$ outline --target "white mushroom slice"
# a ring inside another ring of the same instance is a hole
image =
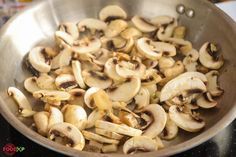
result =
[[[187,30],[185,26],[177,26],[174,31],[173,33],[173,37],[176,38],[184,39],[186,34],[186,30]]]
[[[40,72],[46,73],[50,71],[51,70],[50,59],[45,52],[45,48],[41,47],[36,47],[31,50],[30,51],[28,57],[29,62],[32,66],[35,69]]]
[[[125,48],[127,44],[127,40],[123,38],[118,36],[119,37],[114,37],[110,39],[109,39],[105,42],[106,44],[105,46],[108,50],[113,51],[120,51]]]
[[[36,99],[42,99],[42,100],[47,102],[48,101],[60,101],[69,100],[71,95],[67,92],[62,91],[50,90],[41,90],[34,92],[33,95]]]
[[[64,23],[59,25],[59,30],[64,32],[72,36],[73,39],[75,40],[79,38],[79,32],[77,27],[75,23]]]
[[[93,33],[95,33],[97,31],[102,31],[104,32],[107,28],[107,24],[104,22],[100,20],[91,18],[87,18],[82,20],[78,23],[78,29],[83,32],[84,31],[87,29],[91,31]]]
[[[83,150],[83,149],[85,145],[85,140],[82,134],[79,129],[77,129],[74,125],[67,123],[63,122],[65,123],[60,123],[53,125],[49,131],[48,135],[49,139],[53,140],[57,138],[58,136],[64,139],[66,141],[62,142],[67,146],[69,146],[80,151]]]
[[[162,79],[163,78],[159,75],[157,70],[155,69],[147,69],[144,76],[143,77],[141,81],[142,81],[142,85],[146,85],[155,84],[159,83]]]
[[[105,64],[111,56],[112,53],[106,49],[102,48],[101,47],[100,51],[99,51],[95,53],[94,52],[95,59],[101,63],[101,64],[105,65]]]
[[[113,37],[117,36],[118,35],[124,30],[127,28],[128,24],[126,21],[119,19],[115,20],[114,20],[109,23],[108,27],[105,32],[105,36],[110,38]]]
[[[125,19],[127,18],[127,14],[126,13],[123,9],[116,5],[109,5],[105,7],[99,12],[99,19],[104,21],[107,22],[108,22],[115,19]]]
[[[143,87],[141,87],[139,91],[135,97],[134,97],[136,108],[135,106],[135,110],[139,110],[143,108],[148,105],[149,105],[150,101],[150,94],[147,88]]]
[[[108,145],[104,145],[102,148],[102,152],[104,153],[108,153],[115,152],[118,150],[118,145],[112,144]]]
[[[171,78],[176,76],[184,72],[184,65],[181,61],[177,61],[174,65],[173,67],[167,68],[163,71],[165,72],[163,72],[166,78]]]
[[[153,69],[157,67],[158,63],[158,61],[148,60],[150,59],[146,59],[142,61],[145,66],[146,66],[147,70],[149,69]]]
[[[124,111],[120,111],[119,114],[119,118],[121,122],[133,128],[137,128],[138,126],[138,122],[134,115],[128,112]]]
[[[24,87],[28,92],[32,93],[36,91],[40,90],[40,89],[37,84],[36,82],[37,78],[38,77],[31,77],[27,78],[24,82]]]
[[[199,60],[203,66],[204,66],[210,69],[218,69],[222,67],[224,63],[224,60],[222,56],[220,56],[218,48],[213,44],[208,42],[207,42],[200,48],[199,52],[199,56],[200,54]]]
[[[170,118],[168,114],[168,116],[167,121],[164,129],[160,135],[161,139],[167,140],[171,140],[175,138],[177,136],[178,132],[178,126],[174,123],[176,122],[173,122]]]
[[[165,69],[173,67],[175,63],[175,60],[171,57],[164,57],[164,56],[159,59],[159,63],[158,66],[159,64],[159,69],[162,71],[166,70]]]
[[[135,136],[137,137],[133,137],[126,141],[123,146],[123,152],[126,154],[133,154],[137,152],[138,151],[148,152],[151,151],[156,151],[158,149],[156,141],[151,138],[144,136]]]
[[[132,22],[135,26],[137,28],[141,31],[145,33],[152,32],[156,30],[157,28],[157,27],[150,23],[148,20],[138,16],[134,16],[131,20]]]
[[[185,56],[190,60],[193,62],[196,62],[199,58],[199,52],[195,49],[193,49],[187,53],[186,54]]]
[[[161,139],[157,136],[153,139],[155,140],[157,144],[158,150],[161,149],[163,149],[165,147]]]
[[[174,105],[169,108],[169,113],[170,119],[176,123],[176,125],[184,130],[191,132],[197,132],[201,130],[205,125],[205,123],[204,121],[200,119],[197,119],[193,118],[190,114],[192,113],[185,113],[180,110],[177,106]]]
[[[81,130],[85,129],[87,121],[87,114],[83,107],[76,105],[67,105],[63,107],[62,112],[64,116],[64,121],[68,123],[73,124],[75,126],[80,130]]]
[[[55,33],[55,37],[56,43],[60,46],[58,47],[67,48],[71,48],[69,47],[73,46],[74,41],[73,37],[69,34],[63,31],[56,31]]]
[[[92,140],[102,143],[117,144],[119,143],[119,141],[114,139],[110,139],[99,135],[94,133],[83,130],[82,133],[84,135],[85,139]]]
[[[202,93],[206,92],[206,87],[204,83],[198,78],[194,77],[189,78],[183,77],[176,77],[167,83],[162,89],[160,95],[160,101],[162,102],[170,99],[176,96],[178,96],[185,93]]]
[[[121,102],[112,102],[112,108],[122,111],[125,111],[131,114],[136,118],[139,118],[139,116],[133,112],[128,108],[126,107],[127,105],[127,103]]]
[[[151,84],[147,85],[142,85],[142,87],[146,88],[149,92],[150,96],[154,94],[157,90],[157,88],[156,84]]]
[[[129,38],[129,40],[128,38],[124,47],[117,50],[117,51],[129,53],[132,49],[135,43],[134,39],[133,38]]]
[[[122,32],[120,34],[122,38],[127,39],[133,38],[136,39],[142,36],[142,32],[141,32],[137,29],[133,27],[129,27]]]
[[[141,86],[141,82],[139,78],[128,78],[124,83],[114,86],[111,87],[107,89],[108,94],[111,100],[116,101],[121,101],[126,102],[133,98],[138,92]]]
[[[48,131],[49,114],[48,112],[43,111],[35,113],[33,117],[35,125],[37,129],[37,132],[42,135],[45,136],[47,135]]]
[[[145,65],[143,65],[141,61],[137,59],[133,58],[135,59],[133,59],[129,61],[118,61],[118,65],[117,63],[115,69],[117,74],[124,78],[136,77],[141,78],[142,78],[145,73],[146,68]]]
[[[103,89],[105,89],[111,86],[112,82],[112,80],[105,74],[101,72],[97,71],[83,71],[82,74],[84,81],[89,87],[95,87]]]
[[[95,124],[96,127],[99,128],[112,132],[114,132],[125,135],[130,136],[140,136],[142,133],[142,131],[138,129],[135,129],[131,127],[129,127],[125,125],[120,125],[105,121],[99,120],[97,120]]]
[[[79,88],[75,88],[73,89],[68,91],[68,92],[71,96],[69,100],[68,99],[69,104],[82,106],[83,108],[84,104],[84,100],[85,90]]]
[[[69,65],[72,57],[72,51],[70,49],[64,48],[59,54],[52,59],[52,63],[51,68],[54,69],[61,68]]]
[[[74,76],[76,81],[79,85],[81,88],[86,88],[86,86],[83,79],[82,74],[81,67],[81,63],[77,60],[75,61],[74,59],[71,64],[72,64],[72,68]]]
[[[49,109],[49,115],[48,122],[48,126],[49,130],[54,124],[62,123],[63,121],[63,115],[62,113],[58,108],[50,106]]]
[[[77,85],[76,80],[75,82],[75,77],[73,75],[69,74],[62,74],[56,77],[58,78],[55,79],[55,83],[58,89],[65,90],[72,89],[76,87]]]
[[[64,66],[54,71],[55,75],[58,75],[56,76],[63,74],[73,74],[73,72],[71,66]]]
[[[19,113],[23,114],[21,113],[23,112],[32,111],[32,108],[29,102],[24,94],[18,89],[14,87],[9,87],[7,91],[8,95],[13,97],[13,98],[16,102],[18,106],[18,109]],[[28,115],[29,116],[25,115],[24,117],[29,117],[33,115],[34,113],[33,111],[32,114]]]
[[[165,40],[171,37],[173,33],[175,28],[177,25],[177,20],[174,20],[168,24],[169,25],[160,27],[157,33],[157,38],[160,40]]]
[[[51,90],[55,90],[56,88],[55,82],[55,78],[51,76],[46,73],[41,73],[40,75],[36,80],[36,82],[37,84],[40,89]]]
[[[209,93],[213,96],[221,96],[224,92],[224,90],[220,88],[220,85],[219,87],[218,82],[219,72],[215,70],[211,70],[213,71],[208,72],[206,75],[208,81],[207,84],[207,89]]]
[[[155,17],[150,19],[150,22],[154,25],[158,27],[162,26],[163,25],[168,25],[172,23],[172,21],[173,23],[175,19],[173,17],[162,15],[164,16],[157,16]]]
[[[101,120],[105,115],[106,113],[103,111],[101,111],[97,109],[94,110],[89,114],[86,126],[86,130],[87,129],[94,127],[95,124],[97,120]]]
[[[95,52],[99,50],[101,46],[101,41],[97,38],[92,37],[90,38],[85,38],[80,40],[76,43],[74,43],[74,46],[72,48],[73,51],[79,54],[91,53]]]
[[[217,105],[217,101],[213,100],[210,93],[207,92],[207,93],[202,94],[201,97],[200,96],[197,100],[197,105],[201,107],[202,108],[207,109],[215,107]]]
[[[142,112],[146,113],[147,114],[152,116],[153,121],[146,129],[143,133],[143,136],[147,136],[151,138],[153,138],[160,134],[163,130],[165,127],[167,120],[167,115],[165,111],[160,105],[156,104],[151,104],[143,108]]]
[[[94,109],[96,107],[95,102],[94,103],[92,95],[97,92],[98,92],[100,88],[94,87],[89,88],[85,93],[84,98],[85,105],[86,104],[89,108]]]
[[[197,62],[193,62],[190,58],[186,57],[185,57],[183,61],[183,63],[185,67],[186,71],[191,72],[197,71],[197,67],[198,63]]]
[[[181,53],[185,54],[192,50],[192,43],[186,40],[178,38],[168,38],[164,40],[167,42],[169,42],[173,44],[178,47],[180,47],[180,48],[183,52]],[[182,48],[183,47],[185,48]],[[184,50],[186,51],[183,51]]]
[[[154,42],[154,46],[156,47],[156,51],[160,52],[164,55],[162,56],[167,56],[171,57],[176,55],[176,49],[174,45],[168,43],[162,42]]]
[[[104,71],[108,76],[109,77],[114,80],[120,81],[125,79],[124,78],[117,74],[116,69],[115,71],[116,65],[118,62],[117,58],[110,58],[110,60],[109,58],[105,64],[105,68]]]
[[[117,140],[121,140],[124,136],[119,134],[115,132],[111,132],[103,129],[97,128],[95,128],[95,132],[100,135],[104,136],[108,138]]]

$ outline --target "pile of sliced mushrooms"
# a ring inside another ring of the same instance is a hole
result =
[[[184,39],[186,34],[186,27],[178,25],[177,19],[169,16],[159,16],[149,19],[138,16],[128,18],[126,12],[118,6],[108,5],[99,12],[99,19],[91,18],[84,19],[77,23],[61,23],[55,33],[56,47],[37,46],[28,53],[25,62],[33,76],[28,78],[24,82],[25,89],[38,101],[43,102],[44,106],[44,111],[35,111],[23,92],[14,87],[9,87],[8,94],[14,98],[18,105],[20,116],[28,118],[33,117],[35,128],[39,134],[64,145],[79,150],[106,153],[117,152],[120,145],[124,154],[132,154],[141,151],[154,151],[164,148],[163,140],[173,140],[178,134],[178,130],[182,129],[189,132],[197,132],[202,130],[205,125],[204,119],[199,115],[199,109],[209,109],[217,106],[217,99],[224,93],[218,84],[219,70],[223,65],[224,61],[217,45],[209,42],[204,43],[199,51],[193,48],[192,43]]]

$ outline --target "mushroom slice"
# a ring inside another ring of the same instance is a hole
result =
[[[37,132],[42,135],[45,136],[47,135],[48,131],[49,114],[48,112],[43,111],[35,113],[33,117],[35,125],[37,129]]]
[[[88,144],[86,145],[85,146],[83,150],[84,151],[92,152],[99,153],[100,153],[103,146],[103,144],[96,141],[90,140]]]
[[[56,76],[63,74],[73,74],[73,72],[71,66],[64,66],[54,71],[55,75],[58,75]]]
[[[128,27],[128,23],[126,21],[119,19],[115,20],[114,20],[109,23],[108,27],[105,31],[105,36],[110,38],[113,37],[117,36],[118,35],[124,30]]]
[[[201,107],[202,108],[207,109],[215,107],[217,105],[217,101],[213,100],[210,93],[208,92],[203,94],[202,93],[201,98],[200,96],[197,100],[197,105]]]
[[[146,88],[149,92],[150,96],[154,94],[157,90],[157,88],[156,84],[151,84],[147,85],[142,85],[142,87]]]
[[[85,140],[82,134],[79,129],[77,129],[74,125],[67,123],[63,122],[65,123],[60,123],[53,125],[49,131],[48,135],[49,139],[53,140],[59,137],[63,138],[64,141],[63,142],[64,145],[69,146],[73,148],[82,151],[85,145]]]
[[[117,63],[115,69],[117,74],[124,78],[136,77],[141,78],[142,78],[145,73],[146,68],[145,65],[144,66],[139,58],[133,58],[129,61],[118,61],[118,65]]]
[[[30,51],[28,57],[29,62],[32,66],[35,69],[40,72],[45,73],[49,72],[51,69],[50,60],[52,59],[46,54],[45,49],[46,48],[40,47],[36,47],[31,50]]]
[[[83,130],[82,133],[84,135],[85,139],[92,140],[102,143],[117,144],[119,143],[119,141],[114,139],[110,139],[99,135],[88,131]]]
[[[173,37],[176,38],[184,39],[186,34],[186,27],[182,26],[177,26],[174,31],[173,33]]]
[[[27,78],[24,82],[24,87],[28,92],[32,93],[36,91],[40,90],[40,89],[37,84],[36,82],[37,78],[38,77],[31,77]]]
[[[178,132],[178,126],[174,123],[176,122],[173,122],[170,118],[168,114],[168,116],[167,121],[164,129],[160,135],[161,139],[167,140],[171,140],[175,138],[177,136]]]
[[[79,38],[79,32],[77,27],[75,23],[64,23],[59,25],[59,30],[64,32],[72,36],[73,39],[75,40]]]
[[[155,17],[150,19],[150,22],[154,25],[158,27],[160,27],[164,25],[168,25],[174,22],[175,19],[173,17],[162,15],[164,16],[157,16]]]
[[[87,114],[83,107],[76,105],[67,105],[62,108],[62,112],[64,116],[64,121],[68,123],[72,124],[78,128],[80,130],[81,130],[85,129],[87,121]]]
[[[69,47],[73,46],[74,41],[73,37],[69,34],[63,31],[56,31],[55,33],[55,37],[56,43],[60,46],[58,47],[67,48],[71,48]]]
[[[211,95],[216,97],[217,96],[221,96],[224,92],[224,90],[220,88],[220,85],[219,87],[218,82],[219,72],[215,70],[211,70],[213,71],[208,72],[206,75],[208,81],[207,84],[207,89]]]
[[[143,133],[143,136],[147,136],[151,138],[153,138],[160,134],[163,130],[165,127],[167,120],[167,115],[165,111],[160,105],[156,104],[151,104],[147,106],[143,108],[144,109],[140,112],[143,112],[151,116],[153,120],[152,122],[146,129]]]
[[[49,111],[48,126],[49,130],[54,124],[61,123],[63,122],[63,115],[61,111],[57,108],[55,107],[49,106]]]
[[[119,81],[125,80],[124,79],[124,78],[117,74],[116,69],[115,71],[116,65],[117,63],[118,65],[118,59],[116,58],[110,58],[110,60],[109,58],[105,64],[105,68],[104,71],[108,76],[109,77],[114,80]]]
[[[74,59],[71,64],[72,64],[72,68],[74,76],[76,81],[79,85],[81,88],[86,88],[86,86],[83,79],[81,69],[81,63],[77,60],[75,61]]]
[[[182,93],[188,91],[198,90],[198,92],[204,92],[206,91],[206,87],[203,82],[207,82],[207,80],[204,74],[197,72],[186,72],[173,79],[170,81],[162,88],[160,96],[160,101],[162,102],[170,99],[181,94]]]
[[[199,58],[199,52],[195,49],[193,49],[189,51],[185,54],[184,54],[188,59],[189,60],[193,61],[191,62],[196,62]]]
[[[171,57],[164,57],[164,56],[160,58],[159,61],[159,65],[158,63],[160,71],[162,71],[162,73],[165,69],[173,67],[175,63],[175,60]]]
[[[101,41],[97,38],[92,37],[90,38],[84,38],[80,40],[79,40],[75,43],[74,44],[72,48],[73,51],[79,54],[91,53],[95,52],[99,50],[101,46]]]
[[[222,67],[224,63],[224,60],[222,56],[220,56],[218,48],[212,43],[207,42],[200,48],[199,52],[199,56],[200,54],[199,60],[203,66],[204,66],[210,69],[218,69]]]
[[[150,125],[153,121],[152,117],[148,115],[145,113],[141,113],[139,120],[138,118],[139,122],[139,129],[144,130]]]
[[[183,63],[185,67],[186,71],[191,72],[197,71],[197,67],[198,63],[196,62],[190,61],[192,60],[187,57],[185,57],[183,61]]]
[[[103,129],[97,128],[95,128],[95,132],[100,135],[104,136],[108,138],[117,140],[121,140],[124,136],[119,134],[115,132],[111,132]]]
[[[163,149],[165,147],[161,139],[157,136],[153,139],[155,140],[157,144],[158,150],[161,149]]]
[[[69,100],[71,95],[67,92],[54,90],[41,90],[34,92],[33,95],[36,99],[40,99],[46,102],[50,102],[59,101]]]
[[[165,42],[168,42],[175,45],[177,47],[179,47],[183,54],[185,54],[192,50],[193,49],[192,47],[192,43],[189,41],[183,39],[175,38],[169,38],[165,39]]]
[[[164,69],[164,72],[163,72],[166,78],[171,78],[179,75],[184,72],[184,65],[181,61],[177,61],[174,65],[173,67],[168,68]]]
[[[167,25],[168,26],[164,25],[158,29],[157,34],[157,38],[160,40],[165,40],[171,37],[173,33],[175,28],[176,28],[177,24],[177,20],[175,18],[174,20]]]
[[[105,64],[111,56],[111,52],[106,49],[102,48],[98,51],[99,52],[94,53],[95,59],[101,63],[102,65],[106,65]]]
[[[72,51],[70,49],[64,48],[59,54],[52,59],[51,69],[55,69],[62,68],[69,65],[72,57]]]
[[[150,94],[147,88],[143,87],[141,87],[139,91],[135,97],[134,97],[136,108],[135,106],[135,110],[139,110],[143,108],[148,105],[149,105],[150,101]]]
[[[118,149],[118,145],[114,144],[109,144],[111,145],[105,145],[102,147],[102,151],[103,153],[107,153],[116,152]]]
[[[85,83],[90,87],[95,87],[103,89],[105,89],[111,86],[112,82],[112,80],[105,74],[101,72],[97,71],[86,71],[86,70],[82,72],[82,75]]]
[[[62,74],[56,77],[58,78],[55,79],[55,83],[58,89],[65,90],[72,89],[76,87],[77,85],[76,80],[75,82],[75,77],[73,75],[69,74]]]
[[[96,127],[102,129],[112,132],[114,132],[125,135],[130,136],[139,136],[143,133],[142,132],[141,130],[126,126],[127,125],[123,125],[115,124],[110,122],[99,120],[97,120],[95,124]]]
[[[85,93],[84,98],[85,105],[86,104],[90,109],[94,109],[96,106],[92,96],[94,93],[98,92],[100,88],[94,87],[89,88]]]
[[[120,121],[125,124],[133,128],[137,128],[138,126],[138,122],[134,115],[128,112],[124,111],[120,111],[119,114]]]
[[[29,102],[24,94],[18,89],[14,87],[9,87],[7,91],[8,95],[13,97],[13,99],[17,102],[18,106],[18,112],[24,117],[28,117],[32,116],[35,112],[32,111],[32,108]],[[29,113],[25,115],[24,113],[23,115],[24,112]]]
[[[87,18],[82,20],[78,23],[78,29],[83,32],[87,29],[91,31],[93,34],[97,31],[102,31],[104,32],[107,28],[107,24],[104,22],[100,20],[91,18]]]
[[[127,14],[126,13],[123,9],[116,5],[109,5],[105,7],[99,12],[99,19],[105,21],[105,22],[109,22],[116,19],[125,19],[127,18]]]
[[[51,90],[55,90],[56,88],[55,82],[55,78],[51,76],[46,73],[41,73],[40,75],[36,80],[36,82],[37,84],[40,89]]]
[[[128,39],[132,38],[136,39],[142,36],[142,32],[141,32],[137,29],[133,27],[129,27],[127,28],[122,32],[120,33],[121,37],[125,38],[123,39]]]
[[[141,82],[139,78],[129,78],[123,83],[119,84],[115,86],[113,86],[107,89],[107,92],[111,100],[116,101],[121,101],[126,102],[132,99],[138,92],[141,86]]]
[[[143,77],[141,81],[142,81],[142,85],[146,86],[145,85],[155,84],[159,83],[162,79],[163,78],[159,75],[157,70],[155,69],[147,69],[144,76]]]
[[[94,110],[89,114],[86,126],[86,130],[87,129],[94,127],[95,124],[97,120],[101,120],[105,115],[106,113],[103,111],[96,109]]]
[[[134,16],[131,20],[132,22],[135,26],[137,28],[141,31],[145,33],[152,32],[156,30],[157,28],[157,27],[150,23],[148,20],[138,16]]]
[[[201,119],[197,119],[192,116],[191,113],[185,113],[180,110],[177,106],[174,105],[169,108],[169,115],[171,120],[176,123],[176,125],[184,130],[191,132],[197,132],[201,130],[205,125],[205,122]]]
[[[150,59],[146,59],[144,60],[143,61],[144,66],[145,65],[147,69],[153,69],[157,67],[158,63],[158,61],[148,60]]]
[[[126,141],[123,146],[123,152],[126,154],[133,154],[137,152],[138,151],[148,152],[151,151],[156,151],[158,149],[156,141],[149,137],[143,136],[137,136],[133,137]]]
[[[79,88],[75,88],[68,91],[68,92],[71,96],[69,100],[68,99],[69,104],[78,105],[83,107],[84,105],[84,100],[85,90]]]
[[[120,51],[125,48],[127,44],[127,40],[123,38],[118,36],[119,37],[114,37],[110,39],[108,39],[105,43],[107,44],[105,45],[108,50],[113,51]]]

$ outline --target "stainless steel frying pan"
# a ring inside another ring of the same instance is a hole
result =
[[[102,7],[109,4],[116,4],[125,9],[130,16],[137,14],[142,16],[151,17],[165,14],[173,16],[177,16],[176,7],[179,4],[184,4],[187,15],[189,9],[193,9],[195,13],[194,18],[189,18],[185,13],[179,15],[180,23],[187,26],[188,30],[187,38],[193,42],[194,47],[198,48],[206,41],[211,41],[221,45],[221,50],[226,60],[226,64],[221,71],[220,83],[225,92],[224,96],[219,101],[219,106],[214,109],[206,111],[201,111],[206,120],[207,124],[203,131],[195,134],[180,131],[179,136],[173,141],[169,143],[165,149],[155,152],[145,153],[146,156],[169,156],[186,150],[198,145],[212,137],[235,119],[236,115],[236,29],[236,25],[227,15],[205,0],[49,0],[40,2],[32,6],[28,9],[14,17],[2,28],[0,38],[0,109],[1,113],[9,123],[28,138],[48,148],[67,155],[85,157],[93,156],[94,157],[113,157],[130,156],[119,154],[97,154],[86,152],[80,152],[75,150],[55,143],[39,135],[28,127],[33,121],[29,119],[19,119],[17,116],[17,107],[10,97],[8,97],[6,91],[9,86],[15,86],[22,89],[22,83],[25,77],[30,75],[22,65],[22,61],[25,54],[33,47],[37,45],[45,45],[52,44],[53,38],[53,34],[59,23],[67,21],[78,21],[83,18],[88,17],[97,17],[97,14]],[[42,106],[33,103],[34,109],[38,109]],[[143,157],[143,153],[132,155],[135,157]]]

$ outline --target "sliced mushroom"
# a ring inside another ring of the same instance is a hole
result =
[[[94,53],[95,59],[101,63],[101,64],[105,65],[105,64],[111,56],[111,52],[104,48],[101,48],[98,52]]]
[[[119,143],[119,141],[114,139],[110,139],[99,135],[88,131],[83,130],[82,133],[84,135],[85,139],[92,140],[102,143],[117,144]]]
[[[156,84],[151,84],[147,85],[143,85],[141,86],[147,89],[148,89],[150,96],[154,94],[157,90],[157,88]]]
[[[109,22],[116,19],[125,19],[127,18],[127,14],[126,13],[123,9],[116,5],[109,5],[105,7],[99,12],[99,19],[105,21],[105,22]]]
[[[137,152],[138,151],[148,152],[151,151],[156,151],[158,149],[156,141],[149,137],[143,136],[137,136],[133,137],[126,141],[123,146],[123,152],[126,154],[133,154]]]
[[[212,43],[207,42],[200,48],[199,52],[199,56],[200,54],[199,60],[203,66],[204,66],[210,69],[218,69],[222,67],[224,63],[224,60],[222,56],[220,56],[218,48]]]
[[[150,22],[154,25],[158,27],[158,28],[164,25],[168,25],[174,22],[174,18],[173,17],[162,15],[164,16],[157,16],[155,17],[150,19]]]
[[[124,78],[117,74],[116,70],[115,70],[117,62],[118,64],[118,59],[116,58],[110,58],[110,60],[109,58],[105,64],[105,68],[104,71],[111,79],[115,80],[120,81],[124,80]]]
[[[160,40],[165,40],[171,37],[173,33],[175,28],[177,25],[178,24],[176,19],[172,19],[174,20],[172,21],[166,25],[163,25],[162,28],[161,26],[157,32],[157,38]]]
[[[138,16],[134,16],[131,20],[132,22],[135,26],[137,28],[141,31],[145,33],[152,32],[156,30],[158,28],[156,27],[148,21],[148,20]]]
[[[150,94],[147,88],[143,87],[141,87],[139,91],[135,97],[134,97],[136,108],[135,106],[135,110],[139,110],[143,108],[148,105],[149,105],[150,101]]]
[[[103,111],[96,109],[94,110],[89,114],[86,126],[86,130],[87,129],[94,127],[95,124],[97,120],[101,120],[105,115],[106,113]]]
[[[49,115],[49,113],[44,111],[39,112],[35,113],[33,117],[35,125],[37,129],[37,132],[42,135],[45,136],[47,135],[48,131]]]
[[[161,149],[163,149],[165,147],[161,139],[157,136],[153,139],[155,140],[157,144],[158,150]]]
[[[77,27],[75,23],[64,23],[59,25],[59,30],[64,32],[72,36],[73,39],[76,40],[79,38],[79,32]]]
[[[100,135],[104,136],[108,138],[117,140],[121,140],[124,136],[119,134],[115,132],[111,132],[103,129],[97,128],[95,128],[95,132]]]
[[[85,145],[85,140],[82,134],[79,129],[77,129],[74,125],[67,123],[63,122],[65,123],[60,123],[53,125],[49,131],[48,135],[49,139],[54,140],[59,137],[63,138],[63,144],[67,146],[73,147],[73,148],[82,151]]]
[[[180,110],[177,106],[174,105],[169,108],[169,113],[170,119],[176,123],[176,125],[184,130],[191,132],[197,132],[201,130],[205,125],[205,122],[201,119],[197,119],[192,116],[191,117],[191,113],[185,113]]]
[[[73,72],[71,66],[64,66],[54,71],[55,75],[58,75],[56,76],[63,74],[73,74]]]
[[[52,63],[51,67],[52,69],[56,69],[64,67],[69,65],[72,57],[72,51],[70,49],[64,48],[59,54],[52,59]]]
[[[127,125],[123,125],[115,124],[110,122],[99,120],[97,120],[95,124],[96,127],[99,128],[112,132],[114,132],[125,135],[130,136],[139,136],[143,133],[142,132],[141,130],[126,126]]]
[[[83,150],[84,151],[92,152],[99,153],[100,153],[103,146],[103,144],[93,140],[89,140],[89,143],[86,145],[85,146]]]
[[[143,61],[144,66],[145,65],[147,69],[153,69],[157,67],[158,63],[158,61],[148,60],[150,59],[146,59],[144,60]]]
[[[89,108],[94,109],[96,106],[92,96],[94,93],[98,92],[100,88],[94,87],[89,88],[85,93],[84,98],[85,105],[86,104]]]
[[[162,88],[160,96],[160,101],[162,102],[168,100],[185,92],[190,92],[192,91],[201,93],[206,91],[206,87],[204,83],[202,83],[207,81],[205,76],[202,74],[198,72],[186,72],[173,79],[170,81]]]
[[[72,64],[72,68],[74,76],[76,81],[79,85],[81,88],[86,88],[86,86],[83,79],[82,74],[81,67],[81,63],[77,60],[75,61],[74,59],[71,64]]]
[[[74,41],[73,37],[69,34],[63,31],[56,31],[55,33],[55,37],[56,43],[60,46],[58,47],[65,48],[69,48],[67,49],[71,48],[72,45],[73,47]]]
[[[208,81],[207,84],[207,89],[212,96],[221,96],[224,92],[224,90],[220,88],[220,85],[219,87],[218,82],[219,72],[215,70],[211,70],[213,71],[208,72],[206,75]]]
[[[112,103],[109,97],[105,91],[101,89],[100,89],[92,95],[93,100],[97,108],[102,111],[111,111],[112,107]],[[113,113],[112,116],[114,116]]]
[[[84,102],[85,90],[79,88],[75,88],[68,91],[68,92],[71,96],[69,100],[68,99],[69,104],[82,106],[82,107],[84,106]]]
[[[110,38],[113,37],[117,36],[118,35],[124,30],[128,27],[128,25],[126,21],[119,19],[115,20],[114,20],[109,23],[108,27],[105,32],[105,36]]]
[[[137,128],[138,126],[138,122],[134,115],[128,112],[124,111],[120,111],[119,114],[120,121],[125,124],[133,128]]]
[[[91,53],[95,52],[99,50],[101,46],[101,42],[98,38],[92,37],[88,38],[84,38],[80,40],[79,40],[75,43],[74,44],[72,48],[73,51],[79,54]]]
[[[175,60],[171,57],[164,57],[164,56],[160,58],[159,61],[159,65],[158,63],[160,71],[162,71],[162,73],[165,69],[173,67],[175,63]]]
[[[50,106],[49,109],[48,125],[49,130],[54,124],[62,123],[64,121],[62,112],[58,109],[58,108]]]
[[[83,107],[76,105],[67,105],[63,107],[62,112],[64,116],[64,121],[68,123],[73,124],[75,126],[80,130],[81,130],[85,129],[87,121],[87,114]]]
[[[136,39],[142,36],[142,32],[141,32],[137,29],[133,27],[129,27],[127,28],[122,32],[120,33],[121,37],[125,38],[123,39],[128,39],[132,38]]]
[[[73,75],[69,74],[62,74],[56,77],[58,78],[55,79],[55,83],[58,89],[65,90],[73,89],[73,88],[77,87],[77,82],[76,84],[75,77]]]
[[[47,54],[44,47],[37,47],[33,48],[29,53],[28,58],[29,63],[31,64],[33,68],[40,72],[45,73],[49,72],[51,69],[50,61],[51,59]]]
[[[104,22],[100,20],[92,18],[88,18],[81,20],[78,24],[78,29],[83,32],[83,31],[87,30],[87,29],[91,31],[93,35],[97,30],[97,32],[102,31],[104,32],[107,28],[107,24]]]
[[[116,152],[118,149],[118,145],[114,144],[109,144],[111,145],[105,145],[102,147],[102,151],[103,153],[107,153]]]
[[[141,86],[141,82],[139,78],[129,78],[123,83],[119,84],[115,86],[113,86],[107,89],[108,94],[111,100],[116,101],[121,101],[126,102],[133,98],[138,92]]]
[[[40,89],[37,84],[36,82],[37,78],[38,77],[31,77],[27,78],[24,82],[24,87],[28,92],[32,93],[36,91],[40,90]]]
[[[183,61],[183,63],[185,67],[186,71],[191,72],[197,71],[197,67],[198,63],[197,62],[193,62],[187,58],[186,57]]]
[[[14,87],[9,87],[7,91],[8,95],[13,97],[13,98],[16,102],[18,106],[18,112],[24,117],[28,117],[32,116],[35,112],[32,111],[32,108],[29,102],[24,94],[18,89]],[[22,114],[25,112],[27,112],[27,114]]]
[[[169,38],[165,39],[165,42],[168,42],[175,45],[178,49],[179,48],[182,53],[182,54],[186,54],[193,49],[192,47],[192,43],[189,41],[183,39],[175,38]]]
[[[148,85],[155,84],[159,83],[162,79],[163,78],[159,75],[157,70],[155,69],[147,69],[144,76],[143,77],[141,81],[142,81],[142,85],[145,85],[143,86]]]
[[[177,61],[174,65],[173,67],[168,68],[164,69],[164,72],[163,72],[166,78],[172,78],[179,75],[184,72],[184,65],[181,61]]]
[[[176,122],[173,122],[170,118],[168,114],[168,116],[167,121],[164,129],[160,135],[161,139],[167,140],[171,140],[175,138],[177,136],[178,132],[178,126],[174,123]]]
[[[123,38],[118,36],[119,37],[115,37],[108,39],[106,39],[108,40],[103,42],[105,42],[104,44],[106,45],[104,45],[108,50],[113,51],[122,51],[122,49],[124,49],[128,43],[127,44],[127,40]]]
[[[217,101],[213,100],[210,93],[208,92],[203,94],[202,93],[201,97],[198,98],[196,103],[198,103],[196,104],[202,108],[207,109],[215,107],[217,105]]]
[[[103,89],[105,89],[111,86],[112,82],[112,80],[105,74],[101,72],[97,71],[83,71],[82,74],[84,81],[89,87],[95,87]]]
[[[51,90],[55,90],[56,88],[55,82],[55,78],[51,76],[46,73],[41,73],[40,75],[36,80],[36,82],[37,84],[40,89]]]

